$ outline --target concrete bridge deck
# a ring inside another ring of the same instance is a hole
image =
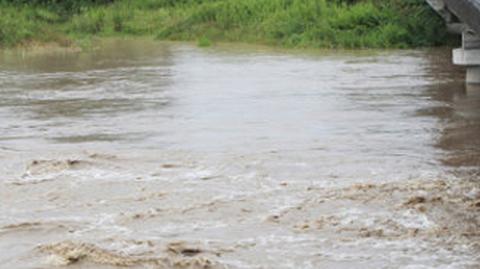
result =
[[[462,35],[462,47],[454,50],[453,53],[453,61],[455,64],[465,66],[467,69],[467,75],[466,77],[467,83],[480,83],[480,0],[426,0],[430,5],[446,20],[449,30]]]

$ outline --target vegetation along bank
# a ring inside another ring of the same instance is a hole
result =
[[[237,42],[256,43],[288,47],[311,48],[402,48],[438,46],[452,42],[441,19],[423,0],[62,0],[0,0],[0,47],[10,47],[35,43],[54,42],[65,45],[71,45],[95,36],[105,37],[118,36],[149,36],[164,40],[197,41],[200,46],[207,46],[214,42]]]

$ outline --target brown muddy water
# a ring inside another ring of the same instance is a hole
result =
[[[264,48],[221,46],[202,50],[188,44],[145,41],[109,40],[90,52],[2,52],[0,59],[0,268],[237,268],[241,269],[380,268],[480,268],[480,135],[480,87],[464,86],[462,72],[451,65],[449,49],[409,51],[317,52],[313,53],[269,50]]]

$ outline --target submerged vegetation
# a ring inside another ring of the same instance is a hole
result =
[[[216,41],[241,42],[258,43],[291,47],[354,48],[400,48],[444,45],[448,38],[443,22],[428,6],[423,0],[115,0],[0,0],[0,46],[13,46],[35,42],[56,42],[69,44],[71,40],[76,40],[93,36],[113,36],[120,35],[153,36],[159,39],[197,41],[200,46],[207,46]]]

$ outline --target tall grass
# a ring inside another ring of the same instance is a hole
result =
[[[60,19],[57,14],[46,9],[27,7],[19,8],[12,6],[0,6],[0,46],[13,46],[32,41],[37,41],[44,42],[54,40],[58,41],[62,38],[54,30],[46,26],[48,25],[58,23]]]
[[[69,14],[65,15],[65,9],[48,5],[0,4],[0,45],[13,45],[32,39],[39,38],[38,32],[52,31],[75,36],[81,35],[85,36],[100,35],[104,36],[119,35],[147,35],[170,40],[195,40],[252,42],[290,47],[369,48],[400,48],[443,45],[449,39],[442,20],[421,0],[182,0],[85,0],[83,5],[71,10]],[[110,3],[98,5],[97,1]],[[36,0],[46,2],[55,0]],[[20,29],[13,25],[21,25]],[[67,0],[71,5],[73,0]],[[32,17],[32,13],[38,14]]]

